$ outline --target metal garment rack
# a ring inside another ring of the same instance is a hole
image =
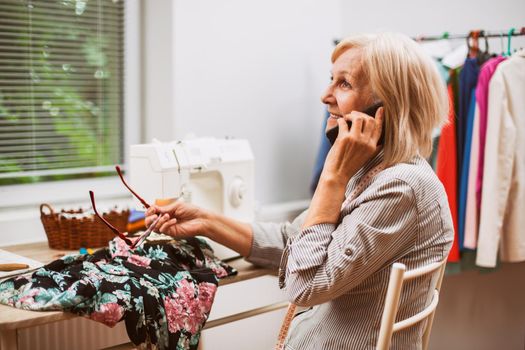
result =
[[[512,28],[507,31],[496,31],[474,30],[466,34],[450,34],[449,32],[445,32],[441,35],[429,35],[431,36],[424,35],[413,37],[414,40],[419,42],[424,41],[432,41],[448,39],[451,40],[477,38],[475,39],[494,38],[505,38],[521,36],[525,36],[525,27],[522,27],[518,30]],[[334,39],[334,45],[337,45],[342,39]]]
[[[500,38],[520,36],[525,36],[525,27],[521,27],[521,29],[517,30],[514,27],[507,31],[493,31],[475,30],[471,31],[467,34],[450,34],[446,32],[441,35],[427,36],[419,36],[412,38],[416,41],[428,41],[448,39],[468,39],[473,38],[477,39],[490,38]]]

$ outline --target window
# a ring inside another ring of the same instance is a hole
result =
[[[124,1],[106,0],[0,0],[0,185],[17,184],[99,176],[114,174],[113,165],[124,162],[124,127],[123,123],[124,85]]]

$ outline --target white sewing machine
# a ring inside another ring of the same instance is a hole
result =
[[[131,186],[149,203],[154,203],[155,199],[178,198],[201,207],[222,213],[227,216],[246,222],[252,221],[254,217],[254,159],[248,140],[232,139],[197,138],[188,140],[162,143],[157,141],[147,144],[131,145],[129,170]],[[239,254],[223,246],[208,240],[218,257],[222,259],[238,256]]]

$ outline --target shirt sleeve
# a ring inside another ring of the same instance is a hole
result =
[[[253,237],[251,249],[250,253],[246,260],[254,264],[277,269],[279,265],[284,248],[289,238],[298,234],[305,219],[307,211],[305,210],[291,222],[281,223],[270,223],[256,222],[251,225]]]
[[[295,237],[290,238],[282,258],[280,270],[280,284],[290,301],[300,306],[310,306],[320,304],[344,294],[359,284],[368,277],[412,249],[418,234],[416,199],[412,189],[405,181],[396,179],[368,189],[359,197],[349,206],[356,206],[349,210],[343,210],[343,217],[340,225],[326,224],[319,224],[304,229]]]

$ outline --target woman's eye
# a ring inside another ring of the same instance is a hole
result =
[[[348,81],[344,80],[342,82],[341,80],[340,86],[344,88],[352,88],[352,86]]]

